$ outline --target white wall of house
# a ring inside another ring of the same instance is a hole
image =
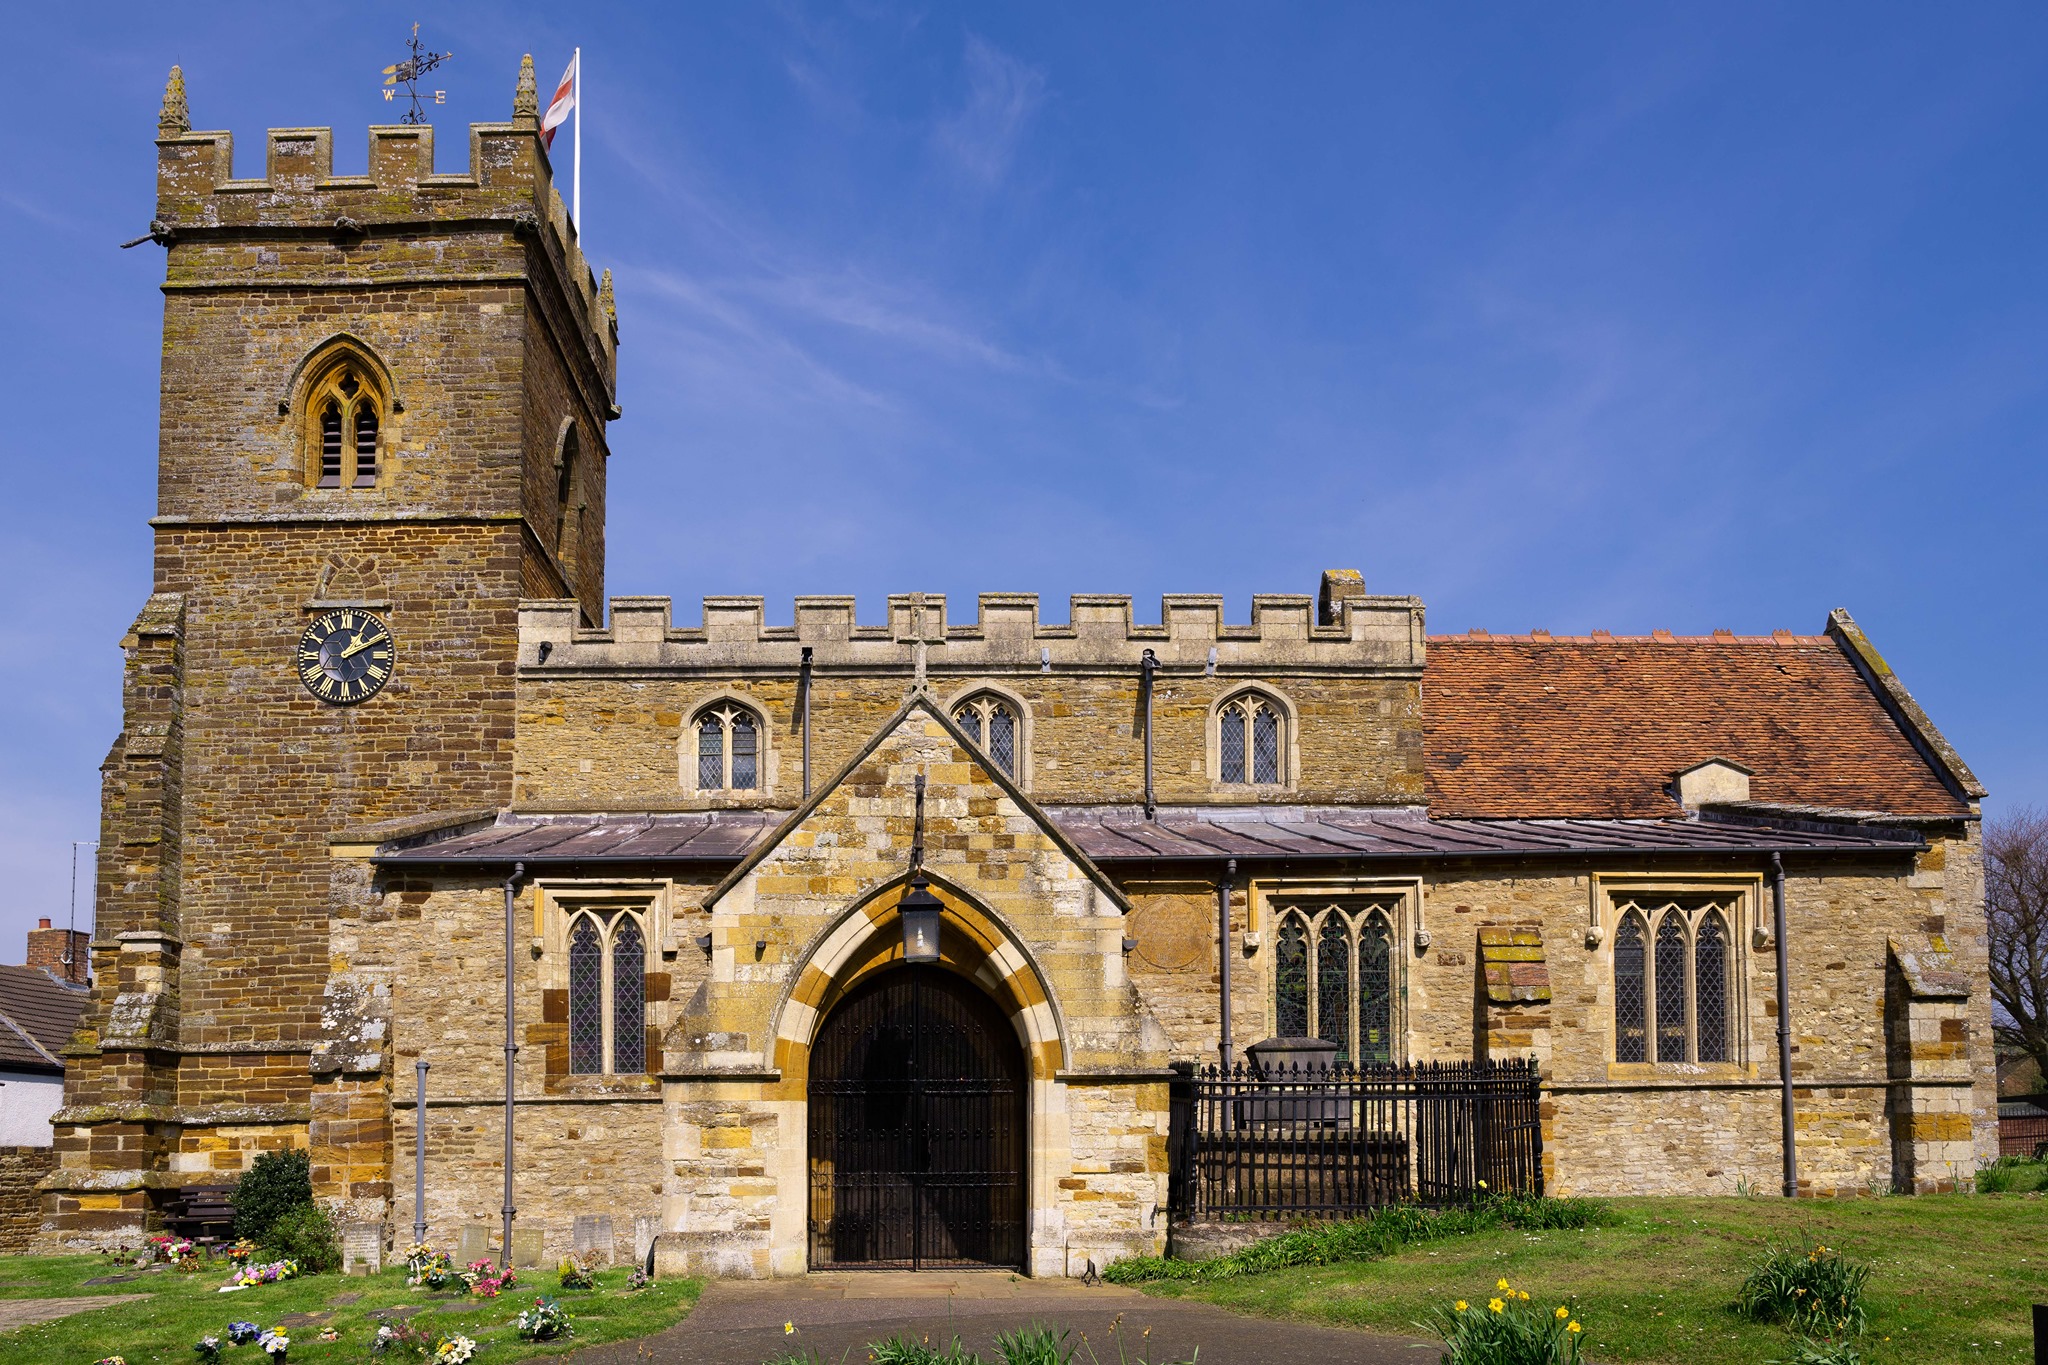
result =
[[[0,1070],[0,1146],[51,1146],[54,1138],[50,1118],[63,1104],[63,1081],[61,1076]]]

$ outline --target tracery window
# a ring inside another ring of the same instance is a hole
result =
[[[309,442],[317,459],[313,482],[317,487],[362,489],[376,487],[379,475],[379,447],[382,401],[366,378],[367,370],[349,359],[335,366],[313,390],[309,410],[314,416]]]
[[[1669,898],[1646,896],[1621,901],[1614,940],[1615,1060],[1632,1063],[1726,1062],[1734,1059],[1731,959],[1733,905],[1723,898]]]
[[[1275,967],[1275,1022],[1277,1035],[1318,1037],[1337,1044],[1339,1062],[1382,1063],[1395,1059],[1393,920],[1385,903],[1317,903],[1291,903],[1279,909]]]
[[[982,694],[970,698],[956,706],[952,716],[994,766],[1013,779],[1018,778],[1018,757],[1021,725],[1013,704],[1006,699],[992,694]]]
[[[701,790],[753,790],[760,786],[760,761],[761,720],[755,712],[737,703],[724,702],[707,709],[697,718],[697,787]]]
[[[622,911],[607,915],[586,911],[576,914],[569,927],[568,977],[569,1071],[573,1074],[643,1074],[646,1070],[646,938],[637,914]]]
[[[1226,701],[1218,712],[1219,775],[1221,782],[1236,784],[1280,784],[1284,779],[1285,718],[1279,703],[1258,692],[1244,692]]]

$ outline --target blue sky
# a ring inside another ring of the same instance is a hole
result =
[[[151,218],[154,120],[167,67],[184,65],[195,126],[234,130],[241,174],[259,174],[266,126],[334,125],[339,169],[362,169],[368,124],[393,118],[377,87],[414,17],[447,49],[440,164],[460,168],[464,123],[507,118],[519,54],[532,51],[545,84],[585,47],[585,244],[618,277],[623,420],[613,426],[610,591],[673,594],[688,621],[701,594],[760,593],[783,622],[797,593],[854,592],[872,621],[889,591],[1039,591],[1053,620],[1072,591],[1127,591],[1150,620],[1164,591],[1221,591],[1241,621],[1254,591],[1311,592],[1324,566],[1360,567],[1373,590],[1423,596],[1433,630],[1818,631],[1830,607],[1848,606],[1994,792],[1993,811],[2048,800],[2042,428],[2048,404],[2048,12],[2029,6],[856,5],[342,6],[283,25],[274,6],[36,6],[14,15],[16,131],[1,152],[3,458],[16,515],[0,546],[10,605],[0,651],[0,960],[38,914],[65,916],[69,841],[96,837],[96,768],[119,724],[119,638],[148,592],[162,252],[114,250]]]

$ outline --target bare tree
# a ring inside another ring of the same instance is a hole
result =
[[[1999,1043],[2028,1053],[2048,1078],[2048,812],[2027,807],[1987,823],[1984,834],[1991,979],[1994,1006],[1994,1035]]]

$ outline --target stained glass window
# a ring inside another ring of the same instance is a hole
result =
[[[1270,706],[1261,702],[1255,704],[1253,719],[1253,781],[1257,783],[1276,783],[1280,781],[1279,738],[1279,720]]]
[[[1617,1062],[1647,1062],[1645,950],[1642,920],[1631,912],[1622,921],[1616,935],[1614,949],[1615,997],[1615,1051]]]
[[[1392,986],[1391,928],[1384,914],[1375,910],[1361,926],[1358,949],[1358,1035],[1357,1060],[1366,1063],[1384,1063],[1391,1060]]]
[[[629,916],[622,919],[614,932],[612,950],[613,1072],[620,1074],[643,1073],[646,1069],[645,1000],[645,954],[643,937],[636,921]]]
[[[1234,704],[1224,709],[1220,717],[1220,779],[1228,784],[1245,782],[1246,746],[1246,717],[1242,709]]]
[[[1317,1036],[1338,1045],[1336,1061],[1349,1061],[1351,1054],[1350,1010],[1351,960],[1348,924],[1342,913],[1334,908],[1325,917],[1318,938],[1316,964]]]
[[[1276,1031],[1280,1037],[1305,1037],[1309,1032],[1309,964],[1306,929],[1299,916],[1290,915],[1282,925],[1276,947],[1275,979],[1276,995]]]
[[[569,1000],[570,1072],[578,1074],[598,1074],[604,1071],[603,1025],[604,1021],[603,982],[603,951],[601,934],[591,919],[586,916],[577,918],[571,932],[569,959]]]
[[[1701,920],[1695,938],[1695,1024],[1697,1060],[1701,1062],[1724,1062],[1729,1060],[1727,968],[1728,952],[1727,938],[1719,911],[1709,910]]]
[[[699,723],[698,760],[698,784],[701,789],[717,790],[724,788],[724,774],[723,770],[725,727],[721,718],[715,714],[703,717]]]
[[[753,717],[743,711],[732,716],[730,728],[731,744],[731,787],[736,790],[753,789],[757,784],[757,747],[758,737]]]
[[[1663,1062],[1682,1062],[1688,1060],[1686,1030],[1686,995],[1687,943],[1682,911],[1668,910],[1660,917],[1656,933],[1654,957],[1655,968],[1654,987],[1656,1026],[1656,1060]]]

